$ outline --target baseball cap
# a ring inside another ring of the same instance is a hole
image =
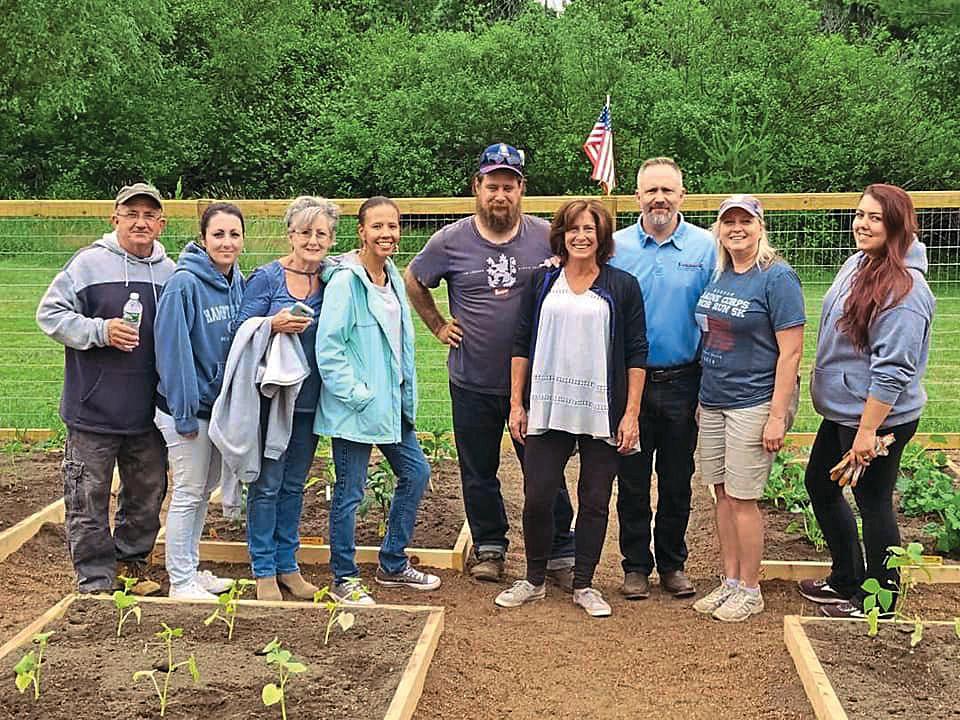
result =
[[[731,196],[723,201],[719,208],[717,218],[719,219],[729,210],[735,208],[742,209],[754,217],[762,221],[763,219],[763,209],[761,203],[756,197],[746,194],[737,194]]]
[[[128,201],[137,196],[143,196],[148,197],[155,201],[162,209],[163,205],[160,193],[152,184],[141,182],[130,185],[123,186],[117,193],[115,203],[115,207]]]
[[[487,147],[480,155],[478,173],[482,175],[498,170],[509,170],[522,177],[525,159],[522,151],[504,143],[496,143]]]

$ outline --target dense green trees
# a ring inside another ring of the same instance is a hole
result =
[[[580,146],[608,91],[612,97],[621,192],[631,192],[634,167],[645,155],[673,154],[688,170],[690,188],[700,191],[850,190],[879,179],[924,189],[957,187],[960,161],[960,15],[953,0],[851,2],[840,0],[575,0],[559,18],[530,0],[56,0],[0,0],[0,197],[105,197],[123,182],[147,176],[171,194],[180,181],[185,196],[286,196],[306,190],[340,197],[385,192],[398,196],[463,194],[478,149],[501,138],[528,149],[531,192],[552,195],[593,189]]]

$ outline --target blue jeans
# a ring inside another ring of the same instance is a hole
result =
[[[304,485],[315,454],[318,438],[313,432],[314,413],[296,412],[294,416],[292,432],[286,451],[276,461],[263,457],[259,478],[249,485],[247,500],[247,540],[254,578],[268,577],[297,572],[296,552],[300,546],[299,527],[303,503]]]
[[[400,443],[377,445],[397,477],[397,484],[389,515],[386,535],[383,540],[379,555],[380,566],[385,572],[393,574],[401,572],[407,567],[408,562],[405,551],[413,533],[419,503],[430,476],[430,467],[417,440],[414,427],[404,421]],[[334,437],[331,442],[336,473],[330,517],[331,566],[336,582],[341,582],[346,578],[360,576],[355,560],[355,540],[356,512],[365,492],[369,461],[372,445]]]

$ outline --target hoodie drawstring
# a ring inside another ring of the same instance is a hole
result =
[[[153,263],[148,260],[146,263],[150,276],[150,283],[156,306],[158,305],[159,301],[153,269]],[[127,265],[129,261],[128,253],[124,249],[123,254],[122,262],[124,274],[124,286],[129,288],[129,274]]]

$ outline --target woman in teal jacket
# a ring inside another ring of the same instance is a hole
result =
[[[421,496],[429,480],[430,469],[415,434],[416,384],[414,357],[414,331],[402,279],[390,257],[396,252],[400,237],[399,207],[387,197],[372,197],[362,205],[357,216],[360,248],[339,258],[340,266],[329,276],[317,328],[316,357],[322,383],[314,429],[317,434],[331,436],[336,475],[330,518],[331,565],[334,576],[333,594],[349,603],[372,604],[372,599],[360,581],[355,558],[355,514],[364,495],[371,447],[376,443],[398,478],[375,576],[377,584],[431,590],[440,586],[440,578],[416,570],[409,562],[404,551],[412,535]]]

